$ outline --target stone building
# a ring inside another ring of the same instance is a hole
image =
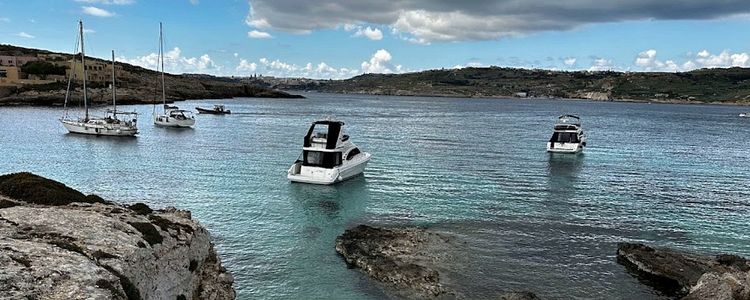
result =
[[[20,67],[29,62],[40,60],[36,57],[30,56],[0,56],[0,66],[13,67]]]

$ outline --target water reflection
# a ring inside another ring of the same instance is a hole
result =
[[[550,198],[562,201],[572,198],[576,193],[579,173],[583,167],[585,159],[583,154],[576,155],[551,153],[549,156],[547,169],[548,173],[548,191]]]

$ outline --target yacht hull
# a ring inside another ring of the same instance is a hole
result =
[[[547,142],[547,152],[554,153],[564,153],[575,154],[583,152],[585,145],[584,143],[557,143]]]
[[[154,119],[154,124],[158,126],[165,127],[182,128],[191,127],[195,125],[195,119],[187,119],[181,120],[164,116],[159,116]]]
[[[136,127],[119,125],[115,124],[99,125],[87,124],[83,122],[72,120],[61,120],[61,122],[66,129],[71,133],[101,136],[112,136],[131,137],[135,136],[138,132]]]
[[[363,173],[372,155],[368,153],[363,153],[362,158],[357,158],[342,165],[331,169],[327,169],[312,167],[303,167],[300,163],[296,163],[290,167],[287,178],[293,182],[324,185],[330,185],[350,179]]]

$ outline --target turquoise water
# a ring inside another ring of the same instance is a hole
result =
[[[655,293],[630,277],[614,260],[617,242],[636,241],[702,252],[730,252],[750,256],[750,150],[750,121],[737,117],[741,107],[618,103],[576,101],[418,98],[309,94],[302,100],[254,99],[178,102],[184,108],[224,103],[236,114],[228,116],[198,116],[196,129],[172,130],[154,127],[150,121],[152,106],[128,106],[141,112],[141,135],[136,139],[99,138],[66,134],[58,120],[61,108],[0,108],[0,173],[29,171],[58,180],[80,190],[123,202],[144,202],[156,207],[173,206],[191,210],[194,217],[210,229],[222,259],[234,275],[240,299],[282,298],[313,299],[376,299],[392,297],[355,270],[348,269],[334,251],[334,239],[347,228],[360,223],[424,225],[454,236],[462,243],[453,263],[445,267],[443,279],[462,298],[489,298],[503,290],[531,290],[548,299],[633,298],[658,298]],[[353,142],[374,155],[365,175],[332,187],[288,183],[285,177],[289,165],[297,158],[309,121],[329,114],[345,120]],[[544,148],[557,115],[565,113],[581,114],[591,146],[580,156],[548,155]]]

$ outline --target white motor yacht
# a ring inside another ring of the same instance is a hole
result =
[[[559,117],[554,127],[554,132],[547,145],[547,151],[553,153],[579,153],[583,151],[587,143],[587,139],[582,128],[580,118],[573,115],[564,115]]]
[[[358,147],[349,140],[349,136],[344,133],[344,122],[327,119],[313,122],[305,136],[302,154],[296,162],[289,168],[287,178],[294,182],[329,185],[354,177],[364,172],[365,168],[371,157],[370,153],[360,151]]]
[[[740,117],[746,118],[750,118],[750,113],[740,113],[739,116]]]

